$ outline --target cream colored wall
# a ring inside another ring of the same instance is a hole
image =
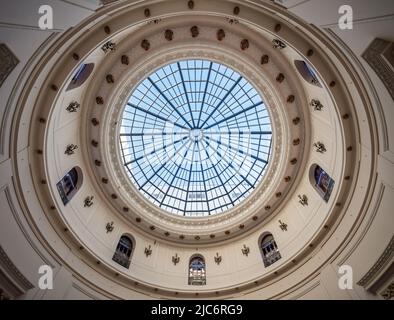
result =
[[[2,119],[0,171],[1,208],[0,223],[0,244],[18,270],[36,287],[20,298],[39,299],[91,299],[112,298],[110,292],[117,296],[131,299],[148,297],[143,294],[112,283],[111,279],[104,277],[77,259],[78,255],[57,235],[50,231],[51,225],[43,222],[41,226],[52,235],[46,240],[54,243],[59,250],[57,255],[47,251],[33,233],[21,211],[19,199],[14,190],[13,170],[10,159],[9,140],[13,109],[11,104],[7,106],[7,99],[15,85],[18,76],[30,58],[45,41],[55,41],[58,34],[93,12],[67,2],[55,1],[54,10],[69,11],[74,20],[60,20],[55,33],[36,30],[34,19],[25,21],[17,12],[1,17],[0,39],[10,47],[21,62],[8,78],[0,89],[0,107]],[[350,47],[363,65],[371,79],[382,105],[383,116],[375,112],[377,126],[380,130],[380,135],[376,186],[365,217],[358,231],[339,256],[334,259],[318,274],[304,286],[300,286],[299,280],[303,275],[295,272],[265,288],[233,296],[240,298],[270,298],[329,299],[333,298],[348,299],[376,298],[357,285],[353,291],[341,291],[336,284],[338,279],[337,266],[341,264],[350,264],[354,269],[354,280],[360,279],[375,263],[392,237],[393,214],[390,210],[393,204],[394,189],[392,138],[393,102],[382,83],[360,56],[363,51],[373,38],[378,36],[393,41],[387,33],[393,22],[390,18],[374,19],[378,15],[386,15],[392,8],[391,2],[385,2],[386,7],[376,12],[363,10],[362,22],[355,24],[354,33],[338,30],[335,24],[337,3],[311,0],[285,3],[293,12],[313,23],[320,21]],[[135,229],[133,233],[137,243],[129,273],[140,282],[147,278],[158,287],[162,285],[187,290],[186,281],[187,259],[195,249],[174,246],[161,241],[154,245],[154,239],[147,237]],[[255,278],[262,273],[262,261],[256,244],[260,231],[240,240],[210,248],[196,250],[205,256],[209,264],[207,271],[213,280],[208,280],[207,289],[219,287],[223,284],[235,284]],[[100,209],[105,210],[105,204],[96,198],[94,207],[87,215],[70,217],[70,224],[74,223],[82,230],[85,225],[92,227],[83,240],[89,243],[91,237],[103,244],[95,254],[115,269],[122,270],[110,260],[120,234],[131,229],[120,220],[116,220],[108,213],[107,217],[98,215]],[[289,258],[299,249],[293,239],[295,227],[302,231],[302,223],[312,215],[318,218],[319,206],[324,206],[304,176],[303,186],[307,189],[311,204],[307,211],[299,209],[296,197],[283,212],[283,219],[292,227],[291,232],[285,233],[278,228],[276,219],[263,229],[272,230],[283,255]],[[55,291],[44,291],[37,289],[38,267],[44,263],[55,266]],[[341,242],[339,235],[338,239],[322,250],[317,250],[303,267],[302,273],[312,272],[321,261],[327,259]],[[59,146],[59,153],[63,152],[62,147],[66,141],[60,141],[61,130],[74,133],[78,140],[77,114],[67,121],[58,121],[58,135],[55,141]],[[18,156],[27,176],[32,169],[28,163],[28,140],[20,139],[18,145]],[[360,116],[361,132],[366,138],[360,138],[361,152],[359,157],[372,158],[372,150],[362,142],[369,140],[368,133],[362,130],[364,118]],[[325,116],[325,112],[313,115],[313,121],[328,134],[333,128]],[[62,266],[65,259],[86,278],[95,282],[88,285]],[[74,204],[69,209],[82,204],[84,195],[92,192],[92,187],[86,184],[76,196]],[[74,158],[61,163],[57,174],[60,178],[64,171],[76,163]],[[335,163],[335,155],[327,159],[311,159],[310,163],[323,163],[332,168]],[[109,220],[115,220],[117,228],[107,235],[103,226]],[[31,200],[30,209],[38,217],[42,209],[39,202]],[[359,198],[348,211],[356,213],[361,209],[364,199]],[[248,259],[242,255],[240,249],[244,243],[250,246],[252,251]],[[388,131],[389,143],[385,146],[382,140],[384,120]],[[219,268],[212,260],[217,251],[223,256],[223,261]],[[146,258],[142,249],[151,243],[153,249],[153,255]],[[176,251],[181,258],[180,263],[174,267],[170,258]],[[354,223],[350,215],[340,223],[344,228]],[[290,287],[292,283],[295,287],[293,291],[281,296],[283,286]],[[329,7],[324,9],[326,19],[320,19],[322,2]],[[26,185],[22,187],[27,193],[34,192],[33,185]],[[34,11],[34,2],[29,2],[29,8]],[[358,0],[354,5],[354,11],[361,4]],[[163,268],[163,273],[158,273],[158,264]],[[359,188],[369,188],[361,182]],[[30,119],[26,119],[25,125],[27,129]],[[107,288],[106,292],[101,292],[100,287]],[[269,268],[275,268],[285,260]],[[92,7],[89,1],[85,7]],[[338,234],[342,234],[339,225]],[[294,210],[299,217],[294,217]],[[331,16],[326,12],[334,12]],[[79,90],[72,93],[77,95]]]
[[[349,248],[337,261],[333,261],[327,269],[337,270],[337,265],[346,264],[353,266],[355,279],[360,278],[372,267],[389,243],[393,235],[393,216],[392,212],[394,185],[394,159],[393,148],[394,128],[390,125],[394,120],[394,104],[392,99],[382,82],[361,55],[375,37],[394,42],[394,36],[391,31],[394,25],[394,2],[387,0],[380,1],[375,5],[371,5],[371,1],[365,0],[346,1],[346,5],[351,5],[353,9],[354,21],[353,30],[341,30],[338,26],[338,8],[345,2],[340,0],[335,1],[313,0],[306,1],[296,0],[284,0],[280,2],[293,13],[324,30],[334,41],[339,39],[339,45],[345,44],[348,48],[358,59],[372,83],[380,102],[374,102],[376,122],[379,129],[379,149],[377,157],[377,180],[373,197],[371,201],[367,220],[370,226],[364,226],[367,230],[360,227],[365,233],[357,232],[352,242],[348,244]],[[331,283],[335,283],[338,276],[334,273],[327,271],[327,275],[316,289],[305,294],[309,298],[322,285],[329,297],[334,297],[326,287]],[[355,298],[372,298],[363,291],[358,285],[350,297]],[[372,152],[369,147],[364,144],[365,139],[360,139],[363,157],[368,157]],[[383,137],[388,136],[388,141],[386,145]],[[359,199],[360,203],[365,199]],[[361,122],[366,121],[361,118]]]
[[[19,298],[35,299],[61,298],[95,298],[99,299],[104,298],[100,293],[84,286],[68,271],[63,268],[57,259],[52,257],[40,243],[29,227],[27,221],[20,213],[22,212],[19,201],[13,186],[13,170],[10,158],[10,131],[15,101],[11,95],[18,96],[20,88],[17,84],[26,80],[26,75],[33,65],[29,64],[30,59],[34,60],[42,53],[39,49],[56,41],[57,37],[64,31],[72,27],[86,17],[94,12],[98,2],[94,0],[80,1],[52,1],[50,4],[54,10],[54,31],[43,31],[38,28],[38,22],[39,16],[38,9],[43,1],[0,0],[0,42],[6,44],[20,61],[0,88],[0,115],[1,127],[0,154],[0,226],[0,245],[14,265],[34,287]],[[39,276],[38,268],[45,263],[54,267],[54,280],[56,291],[44,291],[37,288]],[[28,146],[26,141],[19,144],[17,152],[19,159],[27,159]],[[9,277],[19,279],[16,275],[11,273]],[[27,122],[20,124],[28,129]],[[27,290],[22,286],[21,291]],[[20,76],[24,77],[18,80]]]

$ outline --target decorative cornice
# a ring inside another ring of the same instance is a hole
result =
[[[391,300],[394,296],[394,282],[391,282],[389,286],[383,291],[379,294],[386,300]]]
[[[365,288],[369,287],[383,269],[392,261],[394,254],[394,236],[393,236],[382,254],[376,262],[372,267],[357,283],[359,285],[364,287]]]
[[[0,268],[5,274],[7,276],[11,278],[10,281],[17,284],[19,291],[20,289],[23,293],[30,289],[34,288],[34,286],[18,269],[8,256],[1,245],[0,246]]]
[[[92,158],[99,150],[103,166],[95,168],[98,182],[102,176],[109,178],[107,183],[101,186],[105,194],[117,193],[121,213],[132,223],[143,215],[145,223],[138,224],[147,228],[152,224],[156,226],[155,236],[159,229],[171,231],[171,236],[165,238],[179,241],[179,235],[190,235],[191,232],[206,236],[199,238],[199,243],[218,241],[218,236],[213,241],[208,235],[225,228],[234,227],[231,232],[232,236],[239,233],[239,224],[255,215],[260,217],[254,225],[266,219],[284,199],[292,184],[284,184],[282,177],[285,173],[293,175],[292,183],[294,182],[298,166],[289,166],[286,159],[290,157],[287,146],[291,143],[287,140],[295,134],[303,139],[305,127],[290,124],[288,119],[294,117],[294,113],[302,117],[302,94],[297,95],[297,101],[292,109],[285,108],[284,97],[272,87],[272,77],[277,75],[278,54],[268,67],[262,69],[260,65],[261,52],[272,53],[271,43],[267,41],[268,47],[263,46],[264,41],[253,43],[258,49],[249,53],[243,53],[240,61],[237,37],[243,38],[234,30],[226,32],[227,44],[217,43],[215,35],[217,28],[201,25],[198,46],[189,43],[187,28],[182,24],[171,27],[177,35],[166,50],[167,41],[160,30],[155,34],[151,34],[146,38],[154,40],[155,47],[142,54],[139,53],[139,38],[134,42],[129,38],[126,43],[118,43],[119,52],[111,53],[111,60],[116,63],[105,72],[111,72],[119,80],[110,86],[104,81],[95,94],[104,97],[104,108],[99,108],[89,100],[84,104],[91,105],[89,118],[98,117],[112,120],[108,121],[103,120],[98,132],[95,128],[91,130],[87,140],[102,141],[99,149],[91,150]],[[256,190],[240,204],[225,213],[219,214],[207,219],[187,219],[166,213],[152,205],[134,187],[122,166],[118,143],[118,127],[110,124],[119,123],[124,106],[133,88],[148,74],[164,64],[177,60],[191,57],[203,58],[221,62],[236,70],[248,78],[261,93],[269,108],[274,131],[274,143],[273,154],[264,179]],[[132,68],[128,67],[126,75],[120,67],[121,55],[126,55],[133,63]],[[291,93],[298,93],[289,82],[282,85],[282,90]],[[302,159],[303,148],[296,148],[290,152],[298,159]],[[281,197],[272,197],[279,187]],[[267,206],[271,209],[261,210]],[[114,56],[119,54],[119,60]],[[128,210],[121,210],[126,206]],[[249,38],[254,39],[251,33]],[[282,72],[284,67],[281,62]],[[106,112],[97,111],[102,109]]]
[[[394,43],[382,39],[376,38],[371,43],[362,55],[362,56],[368,63],[383,83],[394,100]]]
[[[19,62],[17,58],[9,48],[8,48],[4,43],[0,44],[0,88],[8,76],[13,70]]]
[[[227,293],[226,292],[220,292],[221,295],[226,295]],[[256,283],[256,285],[259,285]],[[55,245],[53,245],[55,247]],[[164,294],[166,294],[165,292]],[[228,294],[230,294],[229,292]],[[239,288],[236,288],[239,289]],[[41,231],[41,230],[40,230]],[[257,282],[257,281],[256,281]]]

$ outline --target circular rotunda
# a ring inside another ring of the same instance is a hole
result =
[[[0,89],[8,93],[2,126],[2,216],[1,247],[2,259],[9,262],[1,292],[8,298],[45,299],[162,299],[374,299],[392,297],[393,277],[393,218],[391,208],[393,196],[393,132],[389,124],[393,114],[393,96],[369,64],[368,60],[355,49],[361,42],[345,44],[346,34],[329,25],[321,26],[314,20],[315,4],[306,7],[304,16],[301,1],[277,1],[177,0],[147,1],[107,1],[93,10],[79,5],[78,12],[87,11],[68,29],[51,35],[28,57],[19,58],[24,64],[11,87],[12,76],[7,78]],[[54,290],[47,292],[39,289],[40,265],[48,265],[55,271]],[[352,267],[354,284],[352,290],[344,290],[337,286],[343,265]],[[362,25],[354,24],[356,35],[366,35]],[[74,11],[73,4],[63,4]],[[388,58],[380,63],[394,62]]]

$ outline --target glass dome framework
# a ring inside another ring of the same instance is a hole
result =
[[[232,208],[242,201],[253,191],[264,176],[271,152],[272,131],[270,117],[265,104],[257,90],[241,75],[232,69],[217,62],[195,59],[175,62],[164,66],[154,72],[135,87],[125,106],[122,116],[119,136],[122,161],[128,175],[135,187],[152,203],[170,213],[188,217],[200,217],[220,213]]]

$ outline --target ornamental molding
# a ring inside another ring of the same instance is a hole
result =
[[[371,42],[371,43],[362,55],[369,65],[375,72],[385,86],[394,101],[394,43],[392,42],[377,38]]]
[[[141,70],[137,75],[137,79],[132,79],[129,84],[124,87],[120,93],[118,101],[114,103],[115,109],[110,122],[115,122],[120,123],[121,118],[125,103],[136,84],[154,70],[166,64],[179,59],[204,58],[222,62],[229,65],[242,74],[255,85],[261,93],[262,84],[257,82],[257,77],[248,77],[248,70],[240,63],[225,56],[217,53],[199,49],[189,50],[177,53],[171,53],[163,57],[156,61],[151,60],[150,64],[151,70],[145,69]],[[107,154],[111,154],[111,162],[120,184],[128,194],[144,208],[157,215],[164,220],[176,222],[178,220],[176,215],[172,215],[148,202],[142,194],[137,190],[128,177],[122,163],[120,155],[118,138],[119,134],[118,127],[110,126],[110,131],[108,136],[110,140],[105,146],[110,146],[110,150]],[[224,213],[226,220],[242,212],[246,212],[252,204],[258,200],[263,193],[269,186],[268,181],[275,180],[275,174],[278,168],[280,156],[278,152],[282,143],[282,138],[283,134],[273,134],[274,144],[273,142],[272,158],[267,167],[267,171],[260,186],[240,204]],[[269,109],[274,131],[281,132],[281,125],[278,114]],[[267,102],[268,108],[277,104],[269,90],[263,89],[263,99]],[[196,223],[188,218],[187,222],[193,224],[193,230]],[[197,223],[204,225],[209,221],[198,221]],[[221,214],[216,214],[213,220]],[[250,204],[245,206],[244,202]]]
[[[393,261],[394,253],[394,235],[385,249],[379,258],[375,263],[369,270],[357,283],[359,285],[365,288],[370,287],[382,271],[383,270]]]
[[[229,295],[231,293],[228,291],[229,292],[225,291],[221,291],[220,294],[221,296],[225,295]],[[48,193],[46,196],[50,198],[48,199],[52,199],[48,196],[49,193],[50,196],[50,192],[45,191]],[[186,295],[188,294],[187,293],[183,293],[183,296],[191,297]],[[55,248],[56,248],[56,247],[53,243],[51,246]],[[169,292],[163,292],[165,293],[161,293],[165,295]],[[243,287],[245,288],[241,288],[241,289],[245,289],[247,286]],[[257,282],[256,280],[256,284],[257,286]],[[231,289],[235,290],[234,288]],[[89,33],[87,32],[86,32],[87,34]],[[294,180],[293,178],[292,181]],[[307,25],[306,27],[308,27]],[[297,29],[296,27],[295,29]],[[135,289],[134,287],[133,289]],[[101,181],[101,178],[100,179]]]
[[[119,197],[132,209],[125,213],[119,210],[129,221],[134,221],[132,215],[144,216],[144,220],[152,224],[160,224],[166,230],[174,230],[185,233],[208,232],[218,228],[227,228],[250,216],[257,214],[267,216],[262,212],[265,204],[270,202],[270,207],[274,208],[278,200],[273,199],[272,195],[279,184],[286,168],[289,155],[289,148],[281,148],[290,140],[289,116],[282,106],[287,93],[282,96],[272,87],[269,71],[277,76],[277,68],[273,61],[268,71],[263,71],[260,65],[259,47],[240,58],[238,46],[220,45],[203,35],[217,32],[217,28],[202,26],[198,46],[185,39],[190,37],[186,28],[172,28],[177,35],[178,44],[174,38],[170,46],[161,32],[157,35],[152,35],[149,39],[154,42],[159,42],[160,49],[150,50],[141,56],[137,49],[140,45],[139,41],[127,46],[129,53],[122,50],[122,54],[127,54],[131,61],[135,61],[132,68],[125,74],[117,64],[107,71],[112,73],[119,79],[116,88],[111,91],[107,83],[103,83],[95,93],[105,97],[104,113],[100,116],[111,121],[105,121],[104,126],[100,132],[100,141],[104,141],[100,156],[103,161],[106,176],[110,176],[109,180],[112,184],[112,188],[119,192]],[[142,79],[163,65],[186,58],[196,58],[213,60],[227,65],[240,73],[255,86],[268,106],[273,130],[273,142],[271,159],[267,167],[267,171],[257,189],[239,204],[227,211],[209,218],[184,218],[168,213],[152,204],[137,190],[128,177],[121,161],[118,137],[118,126],[108,125],[120,122],[125,103],[133,90]],[[227,32],[226,39],[242,37]],[[285,92],[294,92],[286,83]],[[302,137],[304,128],[300,126],[294,130],[299,130]],[[96,107],[93,102],[92,111]],[[299,152],[304,151],[300,147]]]
[[[11,260],[1,245],[0,246],[0,271],[4,273],[6,276],[11,278],[11,282],[17,285],[18,292],[19,291],[21,291],[21,294],[24,293],[30,289],[34,288],[34,286],[19,270]]]
[[[2,43],[0,45],[0,88],[4,82],[9,75],[17,65],[19,61],[12,51],[8,48],[6,44]]]

